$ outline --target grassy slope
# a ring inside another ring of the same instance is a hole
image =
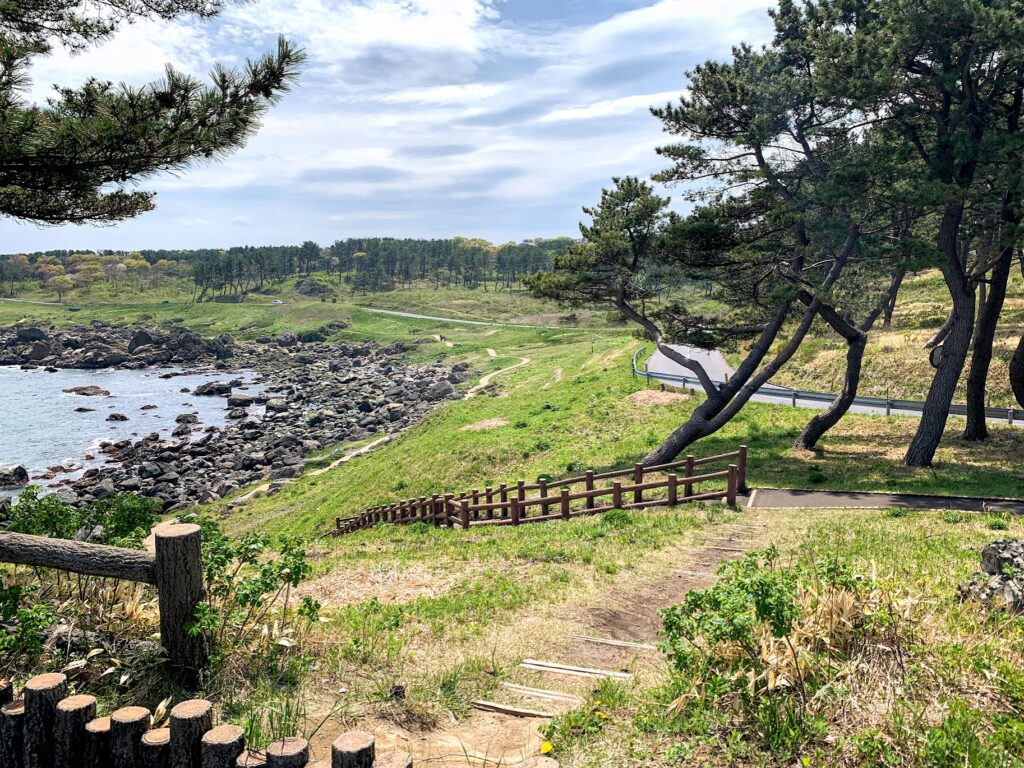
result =
[[[943,280],[938,272],[929,272],[910,279],[903,286],[891,331],[874,330],[870,335],[865,358],[860,394],[903,399],[924,399],[934,373],[923,345],[945,321],[948,308]],[[774,380],[779,384],[815,391],[835,392],[840,387],[845,363],[845,346],[819,322],[814,336],[804,343],[793,359]],[[1001,328],[997,334],[988,390],[990,404],[1003,407],[1016,405],[1009,387],[1007,367],[1024,326],[1024,279],[1016,269],[1012,274],[1006,302],[1001,317]],[[957,402],[963,402],[965,374],[957,398]]]

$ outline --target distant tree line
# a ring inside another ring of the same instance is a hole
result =
[[[74,288],[86,293],[101,285],[115,293],[123,291],[140,292],[169,287],[190,291],[195,302],[265,291],[291,277],[317,275],[317,280],[304,281],[311,294],[336,292],[339,287],[360,293],[385,291],[417,284],[439,288],[457,287],[509,290],[529,275],[552,268],[554,261],[574,243],[572,238],[534,239],[497,245],[481,239],[457,237],[449,239],[405,239],[378,237],[341,239],[326,248],[310,240],[298,245],[233,247],[226,249],[167,249],[126,252],[54,250],[36,253],[0,255],[0,293],[10,296],[40,290],[53,292],[59,300]]]

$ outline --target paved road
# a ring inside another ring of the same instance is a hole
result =
[[[796,407],[824,410],[836,396],[828,394],[802,392],[769,383],[752,397],[753,401]],[[662,380],[672,385],[703,391],[693,372],[673,362],[656,350],[648,360],[647,369],[655,381]],[[671,345],[683,354],[705,361],[712,379],[716,381],[723,381],[734,372],[719,352],[702,350],[681,345]],[[851,406],[848,412],[875,415],[890,415],[920,417],[920,408],[899,407],[899,400],[888,407],[878,398],[857,398],[862,401]],[[1012,426],[1024,427],[1024,413],[1018,409]],[[1004,425],[1008,423],[1007,417],[990,415],[987,421]],[[963,418],[962,406],[952,406],[961,408],[961,412],[950,412],[952,417]],[[669,378],[658,377],[688,377],[686,382],[674,381]]]
[[[1024,515],[1024,501],[992,498],[954,497],[928,495],[863,492],[847,492],[816,490],[755,489],[746,504],[750,508],[787,508],[850,508],[873,509],[897,508],[918,509],[949,509],[976,512],[988,510],[1003,510],[1018,515]]]

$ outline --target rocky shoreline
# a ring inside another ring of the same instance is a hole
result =
[[[158,499],[167,513],[222,498],[238,488],[269,480],[272,490],[301,473],[308,455],[327,446],[400,432],[409,427],[446,400],[460,397],[453,386],[469,378],[468,366],[459,363],[451,368],[435,364],[411,368],[399,359],[411,345],[319,341],[344,326],[337,324],[301,338],[292,332],[258,338],[255,342],[239,342],[226,333],[210,340],[177,324],[167,329],[93,324],[53,330],[35,326],[0,328],[0,365],[47,369],[170,369],[161,376],[170,378],[187,372],[220,372],[224,376],[192,389],[191,396],[223,398],[228,417],[223,427],[201,425],[193,413],[179,413],[171,440],[155,432],[137,440],[100,443],[107,461],[75,478],[58,479],[46,487],[70,504],[85,504],[115,492],[131,492]],[[257,374],[255,389],[238,376],[242,373]],[[6,468],[13,478],[25,479],[15,468]]]

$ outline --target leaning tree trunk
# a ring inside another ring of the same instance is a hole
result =
[[[899,290],[906,273],[905,269],[899,272],[894,279],[895,284],[891,294],[885,305],[883,312],[883,323],[882,330],[887,331],[891,329],[894,312],[896,306]]]
[[[860,381],[863,358],[867,342],[867,336],[863,334],[847,341],[846,368],[843,387],[838,397],[823,411],[810,420],[795,442],[794,449],[813,450],[822,436],[838,423],[848,411],[856,397]]]
[[[942,361],[934,377],[924,404],[918,428],[905,454],[904,465],[914,467],[930,467],[942,437],[949,414],[949,409],[968,354],[974,328],[975,294],[960,263],[957,241],[963,210],[962,203],[950,207],[944,214],[938,237],[939,251],[947,256],[943,272],[953,303],[948,332],[943,347]]]
[[[988,436],[987,423],[985,413],[985,399],[987,380],[993,354],[994,337],[1004,301],[1013,259],[1013,249],[1010,245],[1004,249],[992,271],[990,288],[984,304],[979,310],[973,345],[973,352],[967,382],[965,440],[972,441],[985,440]]]
[[[1017,401],[1023,409],[1024,407],[1024,336],[1022,336],[1009,365],[1009,377],[1012,390]]]

